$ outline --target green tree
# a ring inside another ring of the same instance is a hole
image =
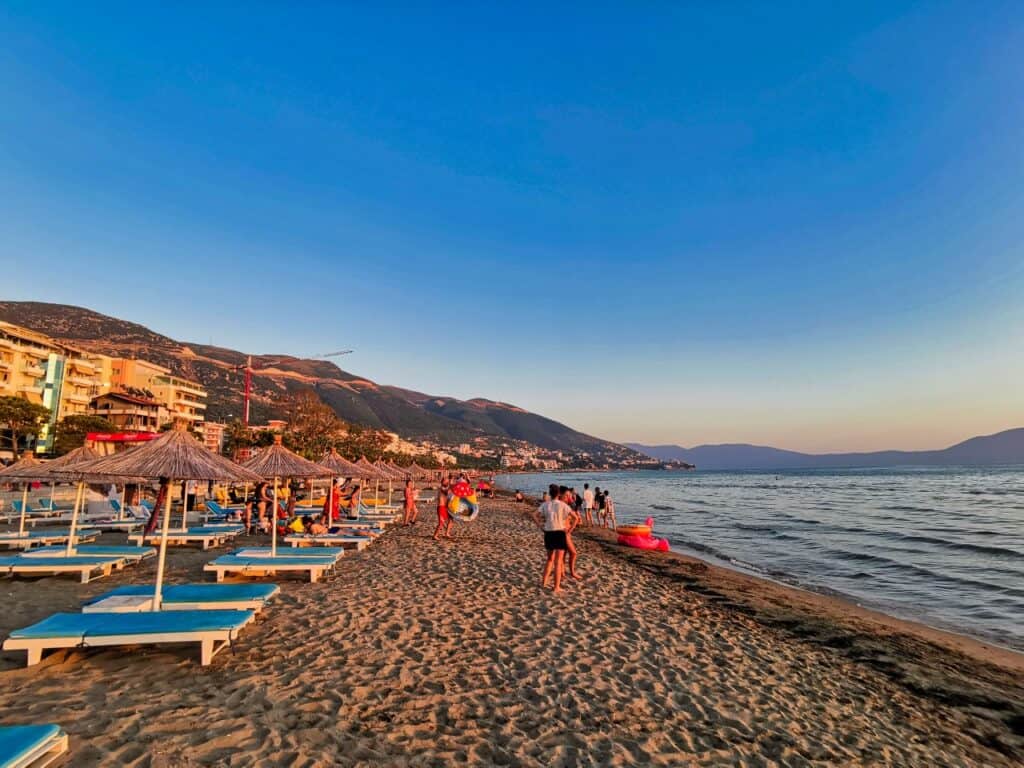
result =
[[[252,447],[255,443],[254,435],[241,420],[237,419],[227,424],[224,435],[224,451],[229,456],[237,456],[238,452],[243,449]]]
[[[288,428],[285,441],[289,448],[311,459],[319,458],[329,449],[340,431],[345,425],[337,416],[331,407],[322,401],[313,390],[303,390],[289,397],[285,405]]]
[[[7,439],[10,449],[17,455],[21,439],[30,435],[37,436],[41,428],[50,416],[50,412],[46,407],[32,403],[22,398],[6,396],[0,398],[0,425],[4,425],[8,432]]]
[[[116,430],[116,426],[103,417],[89,414],[75,414],[66,416],[57,423],[53,450],[55,454],[62,455],[83,445],[87,434],[91,432],[111,432]]]

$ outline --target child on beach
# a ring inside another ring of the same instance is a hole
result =
[[[403,524],[409,526],[415,523],[418,516],[418,508],[416,504],[417,496],[417,492],[414,486],[411,476],[406,479],[404,491],[404,515]]]
[[[449,499],[449,480],[443,479],[437,493],[437,510],[438,522],[432,538],[436,541],[442,537],[442,529],[444,538],[451,538],[451,528],[452,522],[447,508]]]
[[[570,507],[558,498],[559,486],[552,484],[549,490],[549,500],[542,503],[533,514],[534,523],[544,532],[544,546],[548,553],[542,575],[542,589],[547,587],[549,579],[553,579],[553,590],[555,594],[562,594],[561,586],[565,554],[568,549],[566,530],[574,513]]]

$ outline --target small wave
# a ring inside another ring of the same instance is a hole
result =
[[[919,512],[937,512],[938,510],[928,507],[923,507],[904,505],[885,505],[878,508],[884,510],[896,511]]]
[[[656,510],[665,511],[678,511],[675,507],[667,505],[655,504],[650,504],[651,508]]]
[[[1024,553],[1008,548],[992,545],[986,545],[963,542],[917,534],[903,534],[898,536],[899,540],[934,544],[951,549],[1001,556],[1024,558]]]

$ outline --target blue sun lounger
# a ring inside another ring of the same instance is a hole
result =
[[[228,609],[261,611],[281,590],[276,584],[240,583],[236,584],[185,584],[165,585],[162,590],[161,611]],[[153,585],[125,585],[83,602],[83,612],[129,612],[150,610],[154,590]]]
[[[316,535],[308,534],[294,534],[286,536],[284,541],[292,547],[300,549],[318,549],[324,546],[329,547],[339,547],[345,549],[353,549],[360,551],[368,546],[373,540],[372,536],[352,535],[341,533],[333,534],[329,533]]]
[[[86,556],[115,557],[123,558],[131,562],[136,563],[157,554],[157,549],[153,547],[147,547],[116,545],[82,545],[74,547],[76,554]],[[25,552],[23,556],[27,557],[50,556],[58,556],[67,550],[63,547],[55,546],[47,546]]]
[[[45,768],[61,758],[68,751],[68,736],[59,725],[52,724],[43,725],[26,725],[0,726],[0,768]]]
[[[16,531],[4,533],[0,533],[0,546],[15,549],[29,549],[33,547],[66,544],[70,533],[70,529],[30,530],[21,535]],[[98,530],[88,528],[84,528],[76,531],[76,543],[81,543],[93,541],[101,534]]]
[[[19,555],[0,557],[0,573],[10,576],[23,575],[35,576],[40,575],[58,575],[70,573],[78,574],[83,584],[102,576],[109,576],[113,569],[121,570],[126,562],[126,558],[113,556],[89,556],[85,555],[61,556],[35,556],[19,554]]]
[[[3,644],[3,650],[27,650],[27,666],[38,664],[44,651],[54,649],[181,643],[200,643],[200,664],[208,665],[214,655],[235,639],[243,627],[253,621],[256,612],[249,610],[185,610],[132,613],[57,613],[29,627],[12,631]]]
[[[227,555],[222,556],[203,567],[205,571],[214,573],[218,582],[223,581],[225,575],[231,574],[245,576],[264,576],[274,574],[291,572],[308,573],[311,584],[317,581],[336,564],[337,557],[297,557],[289,555],[283,556],[249,556]]]
[[[238,535],[242,529],[194,527],[184,531],[178,530],[170,530],[167,537],[169,545],[192,545],[199,544],[205,550],[222,544]],[[141,533],[131,534],[127,537],[129,542],[140,546],[144,544],[159,545],[162,536],[161,532],[155,531],[150,534]]]
[[[301,549],[290,549],[278,548],[279,556],[294,557],[332,558],[335,562],[344,555],[345,551],[342,547],[331,547],[319,546],[317,547],[305,547]],[[255,546],[253,547],[242,547],[229,554],[242,557],[267,557],[271,555],[272,547],[265,547]]]

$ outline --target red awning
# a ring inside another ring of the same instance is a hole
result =
[[[143,442],[152,440],[160,436],[160,433],[146,432],[123,432],[121,433],[87,433],[86,440],[93,442]]]

